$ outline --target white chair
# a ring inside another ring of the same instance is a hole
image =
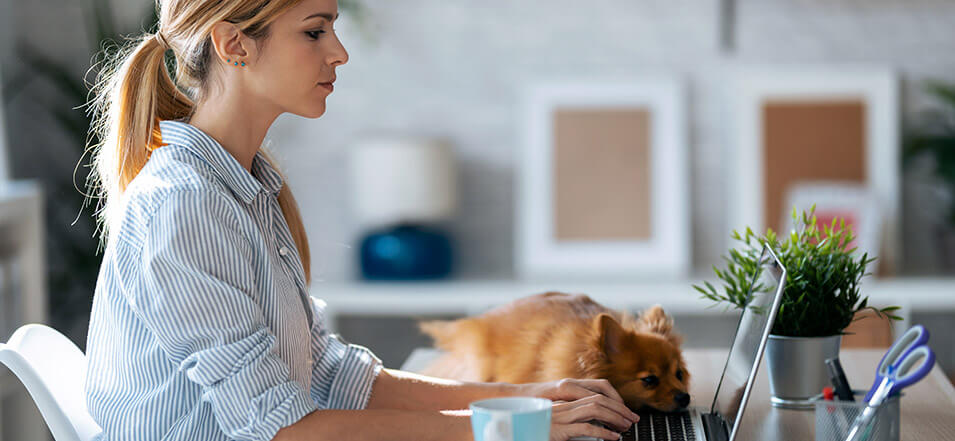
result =
[[[66,337],[54,329],[40,324],[28,324],[17,329],[8,342],[0,345],[0,362],[8,367],[21,381],[34,400],[56,441],[89,441],[102,431],[90,415],[85,404],[84,382],[86,373],[86,355]]]

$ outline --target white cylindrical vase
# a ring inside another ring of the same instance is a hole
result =
[[[360,222],[367,225],[382,225],[412,223],[425,223],[443,221],[453,216],[457,206],[457,169],[450,143],[434,138],[403,136],[386,137],[380,136],[361,140],[352,147],[350,154],[351,179],[355,214]]]

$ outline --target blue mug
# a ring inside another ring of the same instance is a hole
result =
[[[531,397],[507,397],[489,399],[473,402],[469,406],[472,411],[471,423],[475,441],[549,441],[552,402],[547,399]]]

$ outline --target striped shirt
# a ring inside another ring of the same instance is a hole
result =
[[[161,121],[160,128],[164,145],[156,150],[125,192],[122,215],[107,243],[94,294],[87,344],[86,404],[91,415],[103,430],[101,440],[271,440],[277,431],[317,409],[360,409],[366,406],[374,380],[382,368],[381,361],[364,347],[349,344],[325,329],[324,302],[310,297],[298,251],[276,198],[283,183],[281,176],[258,151],[250,172],[210,136],[184,121]]]

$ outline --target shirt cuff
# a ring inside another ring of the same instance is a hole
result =
[[[313,396],[319,408],[328,409],[362,409],[366,407],[371,394],[374,382],[383,367],[381,360],[365,347],[343,342],[337,334],[325,334],[318,348],[312,349],[319,359],[313,370]]]
[[[273,388],[254,398],[248,417],[251,422],[257,422],[256,425],[247,426],[248,432],[240,431],[234,439],[244,439],[268,441],[272,440],[280,429],[290,426],[318,408],[298,382],[291,381]]]

